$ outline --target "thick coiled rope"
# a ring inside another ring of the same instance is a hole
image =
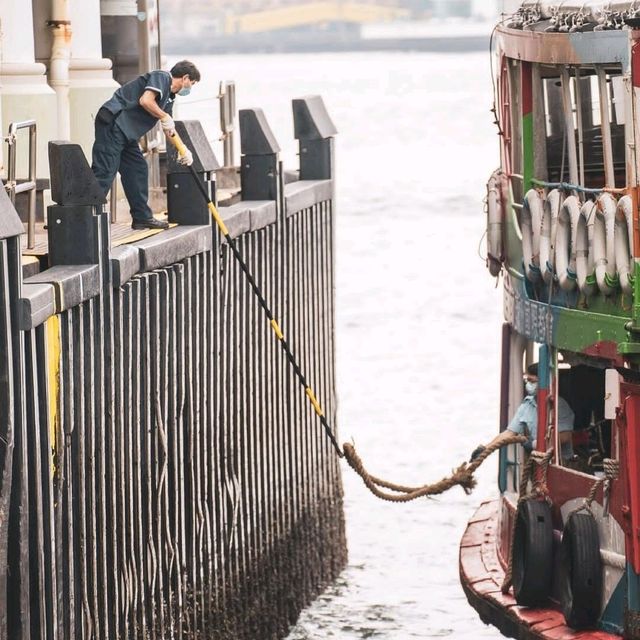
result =
[[[354,471],[360,475],[366,486],[374,495],[383,500],[400,503],[414,500],[418,498],[442,494],[455,486],[461,486],[467,495],[476,487],[476,481],[473,474],[480,465],[494,452],[504,446],[517,443],[524,444],[528,439],[524,436],[514,434],[511,436],[507,435],[498,443],[488,446],[470,463],[465,462],[455,469],[451,475],[437,482],[417,487],[410,487],[394,484],[371,475],[366,470],[353,445],[346,442],[343,446],[343,451],[347,461]],[[389,493],[381,490],[386,489],[396,493]]]

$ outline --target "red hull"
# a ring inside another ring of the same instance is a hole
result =
[[[501,586],[504,576],[504,569],[499,560],[497,549],[499,532],[498,521],[498,501],[484,502],[470,520],[460,545],[460,556],[459,563],[461,583],[469,602],[479,614],[483,621],[496,627],[505,635],[522,640],[567,640],[571,639],[590,640],[621,640],[622,636],[612,634],[601,631],[574,631],[565,625],[563,615],[553,608],[537,609],[518,606],[511,594],[504,595],[501,591]]]

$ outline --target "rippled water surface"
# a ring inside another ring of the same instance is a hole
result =
[[[477,444],[491,438],[497,423],[500,310],[500,296],[477,251],[485,225],[482,209],[484,184],[498,162],[498,139],[492,120],[488,54],[449,55],[407,53],[240,56],[195,59],[206,76],[181,110],[182,117],[199,117],[217,136],[217,106],[213,100],[219,79],[236,79],[238,107],[262,107],[281,145],[287,167],[297,166],[289,99],[311,93],[321,93],[340,132],[336,152],[338,183],[337,250],[337,297],[339,428],[342,440],[353,439],[371,473],[407,484],[422,484],[448,474]],[[479,473],[479,486],[470,498],[458,489],[439,499],[402,505],[379,502],[345,464],[343,470],[350,563],[340,578],[303,614],[287,640],[450,638],[500,638],[498,631],[484,625],[467,603],[458,581],[458,544],[468,518],[482,499],[495,494],[495,462]]]

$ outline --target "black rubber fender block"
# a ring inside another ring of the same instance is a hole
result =
[[[599,538],[596,521],[591,515],[584,513],[575,513],[569,517],[564,528],[560,553],[560,602],[567,625],[573,629],[586,629],[595,627],[599,618],[601,606],[603,574]]]
[[[528,500],[520,504],[517,511],[513,545],[512,578],[514,597],[519,605],[528,606],[539,606],[546,602],[551,592],[553,569],[553,531],[551,510],[547,502]]]

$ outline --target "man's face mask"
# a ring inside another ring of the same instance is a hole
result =
[[[538,384],[537,382],[526,381],[525,386],[526,393],[529,397],[533,395],[537,392]]]
[[[191,82],[188,78],[184,80],[183,88],[179,90],[178,95],[183,97],[189,95],[191,91]],[[186,85],[187,82],[189,82],[189,85]]]

